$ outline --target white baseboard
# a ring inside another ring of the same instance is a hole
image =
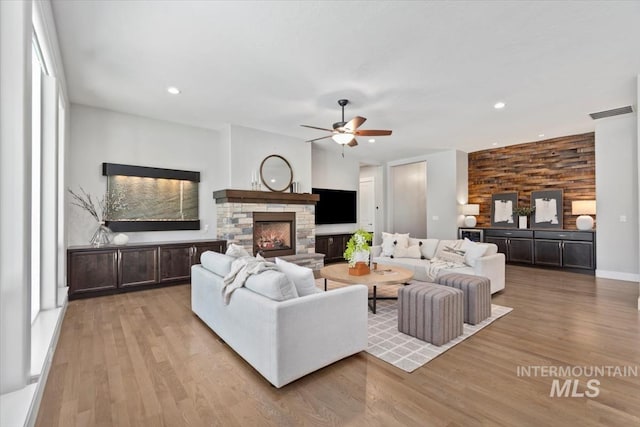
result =
[[[598,268],[595,273],[595,276],[601,278],[613,279],[618,280],[636,282],[640,282],[640,274],[622,272],[599,270]]]

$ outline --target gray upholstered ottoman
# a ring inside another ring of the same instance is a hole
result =
[[[398,331],[439,346],[457,337],[463,333],[463,294],[462,290],[430,283],[413,283],[398,290]]]
[[[486,277],[455,273],[448,273],[437,277],[436,281],[438,284],[459,289],[463,291],[464,295],[464,322],[474,325],[482,321],[491,316],[491,287],[490,280]]]

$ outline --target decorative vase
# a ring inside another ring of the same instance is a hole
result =
[[[100,222],[90,241],[90,244],[95,247],[99,247],[110,244],[110,239],[111,230],[106,226],[104,221],[100,221]]]
[[[526,229],[527,227],[527,216],[519,216],[519,219],[518,228],[522,229]]]
[[[354,267],[349,267],[348,271],[349,275],[360,276],[365,275],[370,273],[370,269],[367,263],[361,261],[357,261]]]

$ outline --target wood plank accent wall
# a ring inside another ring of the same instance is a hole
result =
[[[564,193],[563,214],[563,229],[576,229],[575,223],[576,217],[571,214],[571,201],[576,200],[595,200],[595,133],[588,133],[521,144],[469,153],[468,160],[469,202],[480,204],[480,214],[477,218],[477,226],[482,227],[490,227],[491,203],[491,194],[518,191],[518,205],[530,206],[531,191],[550,189],[562,189]]]

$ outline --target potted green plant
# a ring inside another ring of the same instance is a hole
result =
[[[351,237],[347,243],[346,249],[343,255],[349,264],[349,274],[354,275],[361,275],[368,274],[370,270],[368,265],[370,252],[370,248],[369,244],[372,238],[371,234],[362,229],[358,229]]]
[[[535,212],[535,207],[525,206],[518,206],[513,209],[514,216],[518,216],[519,220],[518,224],[518,228],[523,229],[527,229],[527,218]]]

